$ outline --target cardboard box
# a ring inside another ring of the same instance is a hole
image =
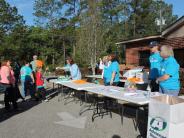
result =
[[[122,76],[127,78],[131,78],[135,77],[137,72],[140,72],[144,69],[142,67],[139,67],[126,71],[124,75]]]
[[[156,97],[150,99],[149,108],[148,125],[147,138],[183,138],[184,136],[182,135],[184,130],[184,99],[183,99],[176,97],[165,95],[164,96],[160,96]]]

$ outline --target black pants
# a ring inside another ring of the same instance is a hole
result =
[[[151,90],[151,92],[159,92],[159,84],[156,83],[156,80],[151,80],[150,84]]]
[[[10,103],[12,103],[15,110],[17,108],[16,95],[13,87],[11,86],[10,86],[6,88],[4,96],[5,108],[8,109],[10,108]]]
[[[46,98],[46,91],[44,87],[40,87],[42,88],[38,88],[35,95],[37,100],[41,98],[41,99],[45,100]]]

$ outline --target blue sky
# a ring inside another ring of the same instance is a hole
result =
[[[34,25],[33,7],[34,3],[35,0],[5,0],[9,3],[11,4],[9,5],[16,6],[18,8],[19,14],[23,15],[27,25]],[[184,1],[182,0],[165,0],[166,3],[173,4],[173,10],[174,14],[178,15],[180,18],[183,14],[184,16]]]
[[[25,20],[27,25],[34,25],[34,19],[33,12],[34,12],[33,8],[34,2],[36,0],[5,0],[12,6],[16,6],[20,15],[24,15],[23,16]]]

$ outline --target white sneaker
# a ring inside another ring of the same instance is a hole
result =
[[[43,101],[47,102],[50,100],[46,99]]]

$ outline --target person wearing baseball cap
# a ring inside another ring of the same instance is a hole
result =
[[[159,77],[160,65],[162,60],[163,60],[161,56],[160,55],[159,49],[159,45],[157,41],[151,41],[149,45],[151,54],[149,58],[150,66],[150,70],[149,75],[150,83],[151,91],[154,92],[158,92],[159,90],[159,84],[156,83],[156,79]]]

